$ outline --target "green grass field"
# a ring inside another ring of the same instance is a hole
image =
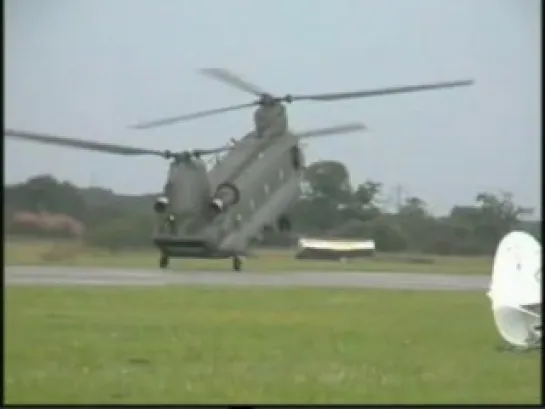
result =
[[[262,250],[257,252],[257,257],[247,259],[244,264],[244,270],[257,272],[270,271],[388,271],[466,274],[490,274],[492,263],[492,257],[441,257],[406,255],[378,255],[372,258],[349,261],[344,263],[329,261],[295,260],[293,251],[282,251]],[[4,251],[5,265],[55,265],[148,268],[156,268],[158,264],[158,252],[154,248],[114,254],[101,250],[93,249],[77,243],[45,241],[13,241],[7,240]],[[223,270],[231,270],[230,260],[202,260],[186,259],[180,260],[172,259],[169,269],[182,271]]]
[[[499,340],[494,328],[487,299],[482,293],[349,290],[148,288],[34,288],[8,287],[5,291],[5,403],[422,403],[538,403],[540,399],[540,357],[538,352],[515,353],[497,351]]]

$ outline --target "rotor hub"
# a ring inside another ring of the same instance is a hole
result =
[[[273,106],[284,102],[285,103],[292,103],[294,99],[292,95],[288,94],[286,96],[282,97],[277,97],[270,94],[264,93],[262,95],[261,93],[259,100],[256,101],[256,105],[257,104],[261,106]]]
[[[270,94],[264,93],[265,94],[261,94],[260,99],[256,103],[262,106],[272,106],[280,102],[278,98],[275,97]]]
[[[292,95],[291,94],[287,94],[284,98],[283,96],[283,101],[287,103],[292,103],[294,99]]]

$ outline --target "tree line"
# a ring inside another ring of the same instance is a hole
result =
[[[380,200],[383,188],[380,182],[369,180],[357,185],[351,184],[349,171],[342,163],[335,161],[321,161],[310,165],[306,170],[302,186],[302,195],[288,214],[291,226],[290,234],[268,229],[259,240],[260,245],[284,246],[292,244],[298,235],[355,239],[373,239],[379,252],[414,252],[445,255],[449,254],[472,255],[492,254],[503,235],[514,229],[521,229],[529,232],[541,241],[541,221],[528,222],[521,219],[532,214],[532,209],[517,205],[509,192],[477,192],[474,205],[455,205],[446,216],[436,217],[429,212],[424,199],[414,196],[407,197],[394,212],[386,210]],[[134,195],[119,195],[109,190],[100,188],[80,188],[49,175],[39,175],[22,183],[5,186],[4,213],[4,233],[10,235],[24,235],[50,237],[76,237],[93,245],[114,249],[150,245],[154,222],[153,203],[158,194]]]

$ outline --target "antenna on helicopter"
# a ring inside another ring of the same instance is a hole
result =
[[[270,107],[292,102],[305,100],[325,102],[347,99],[389,95],[457,87],[473,85],[474,80],[468,80],[444,82],[406,86],[391,87],[371,90],[301,95],[294,95],[288,94],[284,96],[276,96],[264,91],[255,85],[250,83],[229,71],[221,68],[207,68],[200,70],[201,74],[222,82],[240,90],[255,95],[258,99],[248,103],[235,105],[155,120],[131,125],[130,128],[137,129],[147,129],[172,124],[183,121],[215,115],[256,106]]]

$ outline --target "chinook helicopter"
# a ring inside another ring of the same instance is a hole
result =
[[[6,136],[45,143],[122,155],[155,155],[171,161],[164,189],[154,204],[156,222],[153,241],[160,251],[159,268],[167,268],[170,258],[232,258],[232,270],[239,271],[242,267],[242,257],[247,255],[252,239],[260,236],[265,229],[273,227],[281,231],[290,231],[291,224],[286,214],[299,198],[301,182],[305,168],[304,157],[300,147],[300,140],[365,130],[362,124],[354,123],[303,132],[293,132],[289,130],[285,104],[302,100],[329,101],[472,85],[473,81],[459,81],[352,92],[277,97],[223,69],[212,68],[201,70],[203,74],[257,96],[253,102],[141,123],[130,127],[136,129],[147,129],[250,107],[257,107],[254,116],[254,129],[239,140],[217,149],[201,149],[176,153],[95,142],[11,129],[3,130]],[[220,155],[209,171],[201,156]]]

